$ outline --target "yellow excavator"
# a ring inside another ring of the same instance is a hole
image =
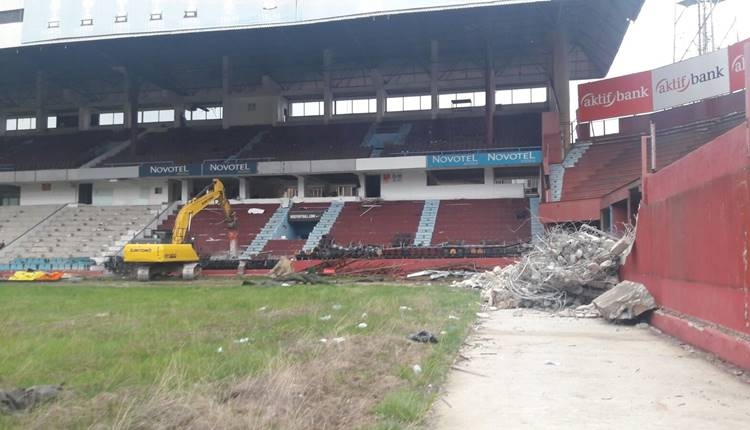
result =
[[[200,273],[199,256],[188,238],[192,218],[199,212],[214,202],[218,202],[222,209],[225,217],[225,222],[230,233],[230,238],[235,238],[237,225],[236,217],[226,196],[224,184],[220,180],[215,178],[212,183],[185,204],[177,214],[172,232],[171,243],[131,243],[126,245],[123,250],[123,260],[126,264],[135,265],[136,277],[139,281],[147,281],[157,275],[162,275],[172,273],[181,273],[182,278],[187,280],[194,279]]]

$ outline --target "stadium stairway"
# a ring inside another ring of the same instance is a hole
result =
[[[160,206],[156,205],[132,206],[93,206],[72,204],[62,208],[36,226],[0,255],[0,259],[7,261],[12,260],[42,260],[55,261],[64,266],[64,261],[84,258],[103,258],[112,254],[113,250],[117,250],[131,239],[158,215]],[[64,267],[47,266],[50,270]]]
[[[532,242],[537,242],[544,232],[544,226],[539,218],[539,209],[540,201],[539,197],[533,197],[529,199],[529,207],[531,218],[531,234]]]
[[[581,159],[592,144],[591,142],[578,142],[572,147],[561,164],[554,164],[550,165],[550,174],[551,196],[552,201],[559,201],[562,197],[562,193],[564,182],[565,168],[573,168],[580,159]]]
[[[344,206],[344,202],[340,201],[334,201],[324,213],[322,214],[320,219],[311,232],[307,240],[302,248],[303,251],[308,252],[312,251],[317,246],[324,235],[328,234],[336,221]]]
[[[414,246],[429,246],[431,243],[439,208],[440,204],[440,200],[426,200],[421,215],[414,241]]]
[[[290,209],[290,205],[280,205],[261,230],[253,239],[249,246],[242,252],[240,259],[247,260],[262,252],[269,240],[275,239],[278,233],[287,222],[288,213]]]

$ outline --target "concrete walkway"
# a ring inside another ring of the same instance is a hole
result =
[[[481,319],[481,327],[469,338],[462,354],[469,360],[458,361],[449,375],[447,383],[430,416],[427,427],[440,430],[471,429],[730,429],[750,428],[750,386],[746,376],[736,376],[730,369],[713,364],[704,355],[646,326],[641,328],[610,325],[599,319],[579,319],[556,317],[530,310],[508,310],[489,313],[489,318]]]

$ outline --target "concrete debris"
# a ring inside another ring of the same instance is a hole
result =
[[[592,304],[582,305],[575,308],[568,308],[564,309],[557,313],[558,316],[566,317],[583,318],[597,318],[601,317],[601,315],[597,308]]]
[[[623,281],[610,290],[602,294],[593,300],[593,304],[605,319],[612,320],[632,320],[647,311],[655,309],[657,306],[653,297],[648,291],[644,285],[630,281]]]
[[[481,289],[484,300],[491,306],[501,309],[524,307],[550,309],[560,309],[588,304],[595,298],[618,283],[617,270],[632,246],[634,231],[628,231],[620,240],[594,227],[583,225],[577,231],[558,227],[548,230],[531,250],[522,255],[518,262],[503,268],[497,267],[490,271],[479,273],[451,284],[455,287]]]
[[[60,393],[64,386],[62,385],[44,385],[34,386],[27,388],[21,388],[13,390],[4,390],[0,389],[0,412],[11,413],[33,408],[38,405],[44,403],[54,400]]]
[[[464,277],[472,275],[477,273],[473,271],[457,270],[424,270],[405,275],[407,279],[427,277],[431,280],[435,280],[450,277]]]
[[[357,325],[358,328],[363,329],[368,327],[368,324],[363,322]]]
[[[278,261],[276,265],[271,269],[270,276],[273,278],[279,278],[283,277],[288,276],[294,273],[291,263],[289,259],[285,257],[281,257]]]
[[[430,332],[425,330],[423,330],[417,333],[413,333],[409,335],[409,339],[416,342],[427,343],[438,343],[438,339]]]

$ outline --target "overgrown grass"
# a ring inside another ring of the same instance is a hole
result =
[[[66,394],[55,403],[15,416],[0,415],[0,428],[156,428],[407,428],[420,423],[473,319],[478,299],[473,293],[441,287],[383,285],[241,286],[238,280],[208,280],[190,283],[168,282],[145,284],[84,282],[79,284],[31,285],[0,284],[0,389],[66,382]],[[439,344],[419,344],[406,340],[406,334],[427,328],[440,336]],[[423,370],[417,374],[412,367],[417,363]]]

